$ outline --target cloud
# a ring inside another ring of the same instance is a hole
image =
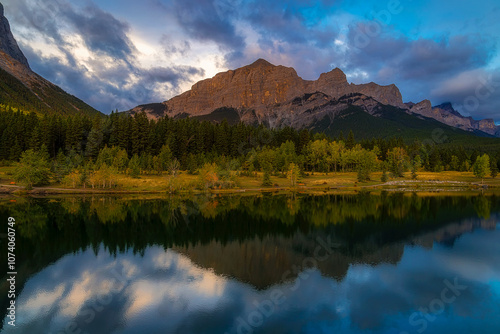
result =
[[[452,102],[455,108],[464,115],[476,118],[489,118],[498,119],[500,110],[500,69],[494,70],[487,70],[483,68],[473,70],[463,71],[442,81],[437,87],[431,90],[430,96],[436,100]]]
[[[90,3],[87,7],[79,8],[64,0],[42,2],[35,0],[16,1],[9,9],[18,8],[20,12],[15,19],[23,23],[24,27],[31,27],[31,33],[20,40],[20,44],[34,71],[96,108],[106,113],[116,109],[121,111],[130,109],[138,105],[155,101],[162,101],[167,97],[180,93],[180,86],[203,77],[206,72],[202,68],[188,65],[168,64],[161,66],[145,66],[139,61],[141,56],[130,37],[131,29],[129,23],[118,20],[111,14]],[[36,45],[39,40],[45,40],[47,44],[53,46],[48,54],[40,52]],[[169,51],[184,54],[189,51],[190,45],[188,41]]]
[[[158,82],[163,83],[168,82],[174,85],[178,85],[178,83],[184,81],[186,77],[197,76],[203,76],[205,73],[203,69],[190,66],[178,66],[169,68],[163,67],[156,67],[148,69],[143,72],[143,77],[146,82],[151,83]]]
[[[241,49],[244,45],[244,38],[236,30],[236,28],[232,21],[237,12],[236,9],[231,2],[227,1],[182,0],[176,0],[171,4],[171,8],[175,13],[175,17],[182,29],[191,37],[203,41],[209,41],[214,42],[221,47],[227,49]]]
[[[161,36],[160,44],[162,48],[162,49],[167,56],[169,56],[175,54],[180,54],[181,56],[185,56],[191,49],[191,44],[190,42],[186,40],[177,42],[172,37],[165,34]]]
[[[95,52],[101,52],[116,59],[127,59],[132,56],[136,51],[135,47],[126,34],[131,30],[127,23],[117,20],[114,16],[109,13],[105,12],[94,5],[85,8],[81,11],[76,11],[72,6],[63,6],[59,18],[64,20],[73,26],[76,31],[83,39],[88,48]]]

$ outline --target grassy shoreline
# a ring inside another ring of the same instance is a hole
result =
[[[356,173],[315,173],[302,178],[297,187],[290,187],[287,178],[271,176],[273,187],[262,187],[262,172],[250,177],[246,176],[238,176],[238,187],[229,189],[215,189],[199,190],[192,186],[198,176],[182,172],[174,179],[177,185],[176,194],[201,194],[205,193],[222,194],[245,193],[262,193],[266,192],[281,193],[297,192],[301,193],[332,192],[383,191],[421,192],[462,191],[475,191],[479,190],[500,191],[500,178],[494,178],[488,177],[483,180],[484,184],[470,172],[419,172],[417,180],[411,180],[410,173],[406,173],[404,178],[390,178],[388,182],[381,182],[382,172],[371,173],[371,181],[358,183]],[[170,193],[170,187],[171,177],[164,175],[142,175],[137,180],[122,174],[116,175],[117,187],[109,189],[75,188],[66,187],[60,184],[54,184],[43,187],[37,187],[27,192],[22,185],[13,184],[11,177],[13,167],[1,167],[0,172],[0,193],[4,194],[25,195],[86,194],[114,194],[118,195],[135,194],[155,194]]]

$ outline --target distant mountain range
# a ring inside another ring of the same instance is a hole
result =
[[[132,114],[143,111],[151,118],[166,116],[179,118],[188,116],[209,120],[216,120],[225,116],[233,120],[248,123],[264,124],[271,127],[290,126],[297,128],[334,129],[347,115],[353,115],[353,111],[361,111],[375,118],[381,118],[375,122],[382,126],[387,122],[379,122],[390,114],[389,119],[399,131],[405,131],[407,124],[399,126],[394,114],[395,110],[399,111],[408,123],[408,119],[432,120],[482,136],[493,136],[500,137],[500,127],[491,119],[477,121],[461,115],[448,103],[433,107],[428,99],[418,103],[404,103],[399,89],[394,85],[382,86],[372,82],[358,85],[348,83],[346,76],[340,69],[336,68],[329,72],[321,74],[318,80],[310,81],[300,78],[294,68],[274,65],[263,59],[259,59],[250,65],[218,74],[212,78],[203,80],[193,85],[190,90],[165,102],[141,105],[129,111]],[[373,129],[375,133],[380,129]]]
[[[76,97],[67,93],[57,86],[48,81],[32,71],[25,56],[20,49],[10,29],[10,25],[4,14],[4,7],[0,2],[0,104],[4,108],[8,107],[15,108],[24,112],[35,112],[41,114],[50,114],[54,113],[63,114],[100,114],[100,112],[91,107]]]

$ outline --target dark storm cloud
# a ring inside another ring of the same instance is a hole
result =
[[[31,27],[43,34],[44,37],[54,40],[59,47],[69,44],[63,37],[66,33],[63,27],[66,24],[73,27],[82,38],[89,49],[98,52],[102,52],[114,58],[118,58],[123,59],[132,56],[136,50],[132,43],[126,35],[130,28],[127,23],[118,20],[109,13],[105,12],[94,5],[90,5],[81,10],[78,10],[65,0],[49,0],[45,1],[31,0],[33,1],[26,0],[13,3],[11,8],[17,10],[16,18],[24,26]],[[30,40],[34,41],[33,37],[27,36]]]
[[[21,26],[28,27],[43,34],[45,36],[58,43],[64,43],[63,39],[59,31],[59,26],[56,19],[57,16],[55,12],[59,9],[55,5],[55,0],[49,0],[45,2],[35,1],[22,1],[7,2],[7,9],[9,18],[14,18],[13,23]],[[35,37],[28,32],[23,37],[34,42]]]
[[[257,0],[245,4],[245,17],[257,30],[261,32],[264,38],[272,39],[276,39],[290,43],[299,43],[312,44],[321,47],[328,47],[333,41],[336,33],[330,29],[321,27],[321,20],[336,10],[335,4],[340,1],[297,1],[293,2],[287,1],[269,1]]]
[[[437,101],[448,101],[453,103],[454,107],[466,116],[470,115],[477,119],[484,118],[492,118],[498,120],[500,108],[500,70],[489,71],[481,70],[471,70],[462,72],[441,82],[437,87],[430,92],[430,97]]]
[[[83,39],[88,47],[93,51],[102,52],[114,58],[121,59],[128,59],[137,51],[128,37],[127,33],[130,29],[128,24],[118,20],[109,13],[103,11],[95,6],[90,6],[85,8],[82,12],[77,12],[71,7],[67,7],[60,13],[65,16],[66,21],[72,25]]]
[[[137,61],[138,52],[128,36],[130,28],[128,23],[123,22],[92,4],[82,9],[78,9],[64,0],[55,0],[43,2],[26,0],[13,3],[8,9],[16,8],[16,19],[25,26],[32,27],[46,38],[55,41],[54,48],[64,56],[46,56],[34,51],[30,44],[20,42],[21,47],[35,72],[98,109],[106,113],[116,109],[127,110],[144,103],[164,100],[166,94],[179,94],[178,85],[203,76],[205,72],[201,68],[180,65],[163,67],[143,68]],[[86,64],[89,68],[79,64],[73,53],[76,46],[63,37],[68,33],[63,26],[65,24],[72,27],[75,35],[81,37],[88,49],[97,55],[91,58]],[[189,51],[190,45],[187,41],[170,50],[181,54]],[[35,36],[28,36],[27,42],[34,41]],[[102,55],[112,58],[112,63]],[[159,92],[160,87],[165,91]]]
[[[156,67],[143,71],[143,79],[147,82],[151,83],[158,82],[165,83],[167,82],[176,85],[184,81],[188,78],[195,76],[204,76],[205,73],[203,69],[189,66],[178,66],[176,67]]]
[[[239,49],[244,46],[244,38],[238,34],[232,21],[237,14],[236,8],[231,5],[231,3],[200,0],[175,0],[173,3],[168,5],[169,9],[173,10],[176,19],[182,28],[193,38],[203,41],[212,41],[224,48]]]
[[[354,26],[349,30],[348,37],[346,41],[349,48],[348,64],[349,68],[362,69],[381,79],[399,79],[426,80],[453,75],[461,71],[484,66],[491,59],[493,42],[478,36],[456,36],[437,40],[421,38],[416,40],[412,40],[404,36],[395,36],[383,31],[370,38],[369,24],[361,23]]]

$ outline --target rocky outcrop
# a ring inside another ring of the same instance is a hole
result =
[[[260,110],[264,109],[268,106],[284,102],[302,94],[304,89],[304,81],[297,74],[293,68],[272,65],[264,60],[260,59],[254,63],[239,69],[220,73],[210,79],[206,79],[194,84],[190,90],[164,103],[169,115],[175,115],[185,113],[192,115],[200,115],[207,114],[218,108],[227,107],[242,109],[249,108]]]
[[[472,117],[464,117],[457,111],[453,107],[451,103],[447,102],[432,108],[430,100],[425,100],[416,104],[412,102],[405,103],[409,113],[431,118],[447,125],[469,131],[481,131],[487,134],[500,137],[500,126],[496,126],[493,119],[474,120]]]
[[[493,136],[500,136],[500,127],[496,126],[493,119],[474,120],[472,117],[464,117],[457,111],[453,107],[451,103],[447,102],[432,108],[430,101],[426,100],[416,104],[410,102],[405,105],[409,108],[409,112],[415,114],[434,119],[445,124],[468,131],[474,131],[478,130]]]
[[[226,107],[238,109],[242,120],[257,118],[259,122],[277,126],[285,124],[307,125],[309,121],[319,110],[322,104],[324,109],[321,113],[338,111],[338,109],[348,107],[338,99],[355,94],[362,94],[370,104],[362,108],[371,111],[375,108],[374,104],[388,104],[400,107],[405,107],[399,90],[395,85],[381,86],[374,83],[359,85],[349,84],[345,75],[340,69],[336,68],[329,72],[321,74],[318,80],[312,81],[301,79],[293,68],[282,66],[276,66],[262,59],[260,59],[250,65],[218,74],[212,78],[203,80],[193,85],[190,90],[163,103],[164,114],[173,117],[186,114],[193,116],[206,115],[219,108]],[[156,118],[160,116],[158,104],[135,107],[131,112],[147,111],[149,118]],[[356,102],[362,101],[358,96]],[[250,111],[252,117],[247,115]],[[297,104],[300,99],[301,103]]]
[[[407,104],[412,106],[409,108],[409,112],[415,114],[421,115],[425,117],[434,118],[438,115],[433,112],[431,102],[428,100],[424,100],[416,104],[412,103]]]
[[[381,86],[372,82],[371,83],[358,85],[352,85],[350,86],[352,94],[358,92],[368,96],[372,97],[379,102],[386,105],[390,105],[398,107],[402,109],[407,108],[403,102],[402,96],[398,88],[393,84],[386,86]]]
[[[470,116],[469,118],[471,121],[473,128],[487,133],[493,135],[497,135],[500,130],[500,126],[496,126],[494,121],[495,120],[491,119],[473,120]]]
[[[341,111],[354,104],[374,116],[383,104],[399,108],[403,112],[434,119],[440,122],[469,131],[479,130],[493,135],[499,130],[492,120],[475,121],[464,117],[454,110],[449,102],[433,108],[429,99],[416,103],[404,103],[399,89],[394,85],[382,86],[372,82],[358,85],[349,83],[343,71],[337,68],[323,74],[316,80],[303,80],[292,67],[276,66],[263,59],[259,59],[250,65],[218,74],[212,78],[203,80],[193,85],[191,90],[162,103],[139,106],[128,112],[133,114],[144,110],[151,119],[164,116],[177,117],[210,115],[214,110],[222,108],[232,108],[238,112],[240,120],[250,123],[262,123],[274,127],[286,125],[297,127],[305,127],[327,115],[333,118]]]
[[[4,7],[0,2],[0,50],[7,54],[11,57],[16,60],[24,66],[29,68],[28,62],[24,55],[21,51],[10,29],[9,23],[7,19],[4,15]]]

